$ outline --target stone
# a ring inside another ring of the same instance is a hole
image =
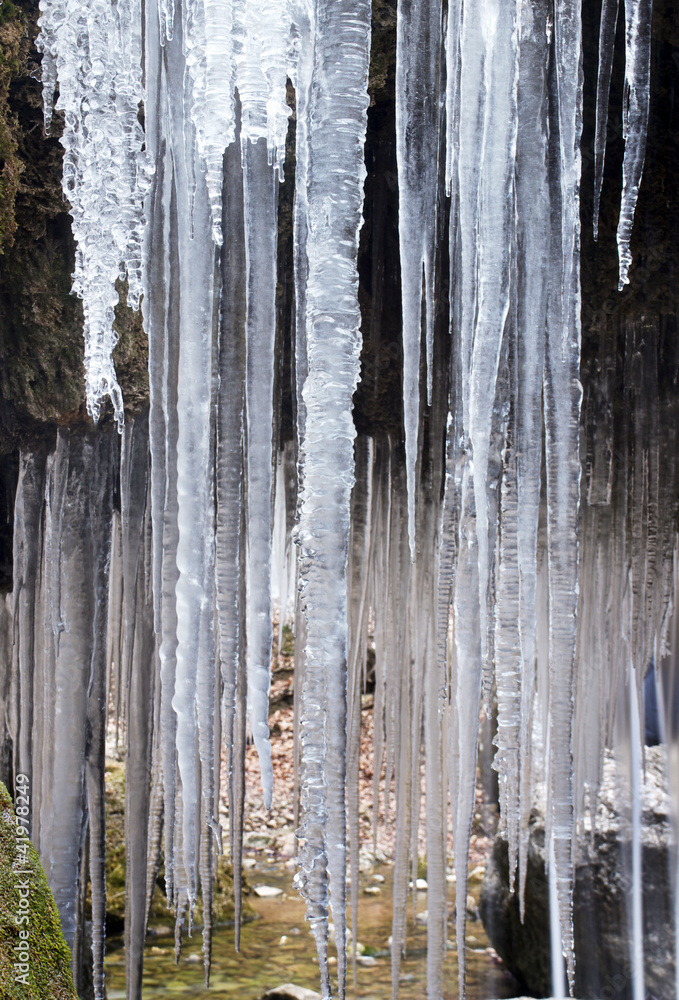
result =
[[[575,860],[574,925],[576,963],[575,995],[597,997],[607,1000],[632,1000],[632,984],[626,903],[631,889],[631,868],[624,856],[630,853],[629,835],[619,809],[615,761],[607,755],[594,832],[586,829]],[[509,894],[507,844],[501,835],[496,839],[481,890],[479,910],[488,938],[504,963],[525,989],[543,997],[551,993],[549,897],[545,866],[545,830],[544,807],[535,806],[530,821],[524,924],[520,921],[518,896]],[[669,800],[664,790],[663,747],[646,748],[646,781],[643,793],[643,822],[642,847],[645,977],[646,996],[665,997],[674,995],[673,918],[670,872],[671,815]]]
[[[270,847],[274,838],[269,834],[265,833],[259,830],[246,833],[243,839],[243,847],[245,850],[260,849]]]
[[[276,987],[263,994],[261,1000],[320,1000],[320,994],[309,989],[291,983],[287,983]]]
[[[254,887],[254,893],[261,898],[274,898],[283,895],[283,890],[277,887],[264,885]]]

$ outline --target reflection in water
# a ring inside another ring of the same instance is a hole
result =
[[[255,869],[248,875],[252,885],[264,884],[283,888],[283,895],[275,898],[249,898],[260,918],[243,926],[240,955],[234,952],[234,928],[219,927],[214,938],[211,984],[208,991],[203,983],[199,931],[184,942],[183,954],[178,966],[174,964],[172,936],[149,936],[145,953],[144,999],[184,997],[213,1000],[239,995],[244,1000],[255,1000],[274,986],[288,981],[317,991],[319,987],[314,943],[304,918],[304,904],[291,886],[291,870],[280,864]],[[387,1000],[391,995],[389,938],[391,931],[391,870],[384,867],[385,882],[375,882],[368,873],[362,877],[358,940],[365,950],[357,963],[357,990],[353,989],[350,959],[347,996],[373,1000]],[[467,1000],[514,997],[519,991],[517,984],[489,950],[488,941],[480,921],[470,919],[467,961]],[[418,892],[410,910],[407,950],[402,966],[399,994],[402,1000],[421,1000],[426,994],[426,892]],[[453,925],[454,885],[450,884],[448,894],[450,902],[449,948],[443,971],[443,1000],[458,998],[457,966]],[[106,963],[107,1000],[125,1000],[123,949],[110,953]],[[470,879],[470,893],[477,899],[481,878]],[[380,894],[363,894],[364,887],[379,886]]]

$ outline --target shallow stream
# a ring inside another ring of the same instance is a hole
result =
[[[317,991],[319,987],[314,942],[304,918],[304,905],[292,886],[292,870],[284,864],[261,865],[247,873],[251,886],[266,885],[284,890],[281,895],[271,898],[248,897],[259,918],[242,926],[241,954],[234,953],[234,928],[218,927],[214,934],[211,984],[209,990],[204,986],[200,931],[185,940],[180,964],[175,965],[173,936],[149,935],[145,953],[144,1000],[189,997],[199,1000],[222,1000],[236,996],[245,1000],[256,1000],[271,988],[289,982]],[[354,991],[350,958],[347,995],[365,1000],[388,1000],[391,996],[391,964],[389,946],[392,913],[391,868],[382,867],[384,882],[377,882],[369,875],[362,876],[362,887],[377,886],[380,894],[360,896],[358,942],[365,950],[357,968],[357,987]],[[480,921],[471,919],[468,926],[467,1000],[514,997],[520,991],[515,981],[493,954]],[[399,993],[401,1000],[422,1000],[426,995],[426,922],[414,920],[411,903],[406,956],[402,963]],[[124,1000],[124,952],[110,949],[106,962],[106,981],[108,1000]],[[444,965],[443,1000],[458,998],[456,949],[451,939]],[[426,912],[426,892],[416,892],[417,913]],[[481,879],[477,877],[470,880],[470,893],[477,898]],[[452,912],[455,886],[449,884],[450,907]],[[449,938],[455,934],[452,917],[449,924]],[[371,873],[380,878],[380,868]]]

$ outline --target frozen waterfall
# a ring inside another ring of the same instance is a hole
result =
[[[141,998],[143,947],[149,901],[161,860],[180,935],[202,898],[205,979],[211,962],[211,895],[216,856],[229,844],[239,889],[246,740],[251,736],[259,753],[264,802],[273,795],[268,713],[275,594],[296,635],[301,809],[296,879],[316,941],[323,998],[346,993],[347,868],[357,884],[358,718],[369,636],[376,650],[374,774],[383,770],[396,819],[392,969],[396,997],[424,764],[428,870],[428,998],[441,997],[441,956],[446,942],[445,843],[452,828],[457,886],[457,949],[463,995],[468,854],[474,808],[480,711],[497,714],[496,761],[512,885],[524,903],[530,813],[537,783],[545,782],[555,953],[574,989],[573,845],[595,798],[622,688],[628,685],[628,734],[648,664],[668,651],[678,568],[679,463],[659,357],[674,372],[679,363],[667,318],[624,320],[613,309],[601,320],[602,363],[581,357],[581,137],[583,126],[582,18],[577,0],[398,0],[395,30],[395,148],[400,274],[399,330],[388,327],[383,264],[374,265],[367,310],[359,282],[364,216],[370,216],[372,247],[384,236],[365,154],[371,102],[371,3],[363,0],[40,0],[45,125],[63,114],[64,185],[78,245],[73,290],[84,302],[87,406],[96,424],[112,405],[120,437],[109,426],[59,429],[55,449],[22,453],[14,521],[12,734],[16,769],[29,775],[37,802],[31,825],[74,953],[82,946],[84,897],[91,882],[95,996],[104,998],[103,742],[113,714],[126,741],[127,969],[129,1000]],[[625,0],[622,193],[617,231],[620,288],[635,280],[630,245],[646,150],[651,62],[651,0]],[[149,343],[150,412],[126,418],[111,355],[117,280],[142,312]],[[594,147],[594,230],[598,233],[619,0],[602,4]],[[387,430],[356,428],[352,411],[362,373],[397,340],[399,392],[381,396],[397,417]],[[230,829],[219,825],[219,783],[225,752]],[[337,978],[331,983],[328,924],[333,919]],[[292,259],[282,266],[284,225],[291,227]],[[281,221],[283,185],[292,197],[291,217]]]

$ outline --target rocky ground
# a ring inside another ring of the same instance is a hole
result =
[[[286,626],[280,652],[274,656],[272,679],[270,725],[274,779],[273,807],[270,811],[265,810],[261,793],[259,763],[254,745],[249,743],[246,756],[246,802],[244,824],[244,851],[246,868],[262,855],[289,860],[291,868],[294,863],[295,841],[293,665],[291,635]],[[361,869],[368,870],[376,863],[390,862],[394,856],[395,828],[393,807],[385,813],[383,781],[380,793],[375,839],[373,833],[373,698],[371,692],[362,695],[362,719],[360,753],[359,798],[359,824],[361,840]],[[483,791],[477,788],[477,803],[469,863],[472,870],[482,868],[491,850],[495,827],[493,810],[483,809]],[[424,835],[424,796],[426,777],[423,769],[421,773],[422,811],[417,850],[421,858],[427,857]],[[225,783],[222,798],[222,821],[226,829],[228,823]],[[452,838],[449,837],[448,852],[452,856]]]

